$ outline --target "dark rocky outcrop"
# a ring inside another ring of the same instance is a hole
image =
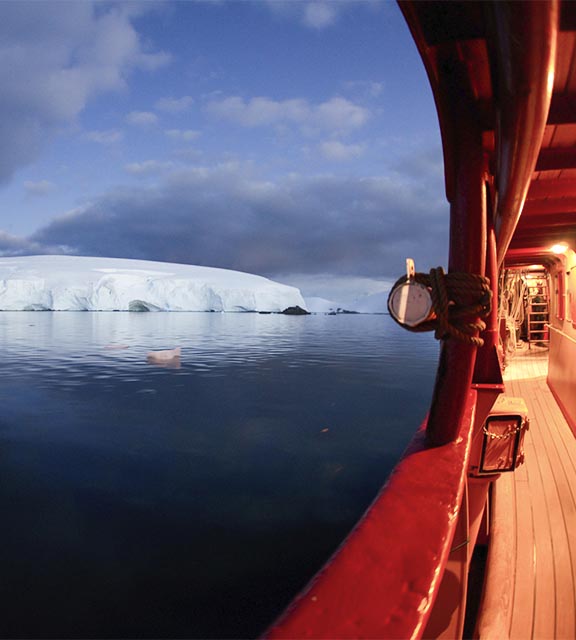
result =
[[[299,306],[293,306],[285,309],[281,312],[282,314],[287,315],[310,315],[309,312]]]

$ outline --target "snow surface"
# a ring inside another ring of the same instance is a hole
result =
[[[44,310],[67,311],[204,311],[246,312],[252,311],[280,312],[291,306],[307,307],[298,288],[277,283],[260,276],[217,268],[127,259],[44,255],[13,258],[0,258],[0,311]]]
[[[351,312],[363,314],[380,314],[384,313],[388,314],[387,302],[389,290],[365,296],[353,302],[341,303],[319,297],[305,297],[306,309],[312,313],[342,313]]]
[[[387,303],[389,292],[388,290],[369,295],[362,298],[352,305],[353,310],[359,313],[376,314],[388,313]]]
[[[342,308],[342,305],[330,300],[320,297],[313,297],[305,296],[306,309],[311,313],[333,313],[337,312],[337,310]]]

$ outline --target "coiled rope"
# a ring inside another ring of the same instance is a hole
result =
[[[470,321],[471,317],[485,317],[491,312],[492,296],[489,279],[480,275],[458,272],[444,273],[442,266],[430,270],[429,274],[415,273],[412,280],[427,287],[430,291],[433,309],[433,314],[426,320],[417,326],[411,327],[399,322],[406,329],[417,332],[428,331],[435,331],[435,339],[444,339],[450,336],[461,341],[479,346],[483,346],[484,340],[474,334],[485,329],[487,325],[481,320]],[[406,281],[406,276],[402,276],[392,287],[392,291]]]

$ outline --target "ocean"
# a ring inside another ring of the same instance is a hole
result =
[[[3,374],[0,378],[0,595],[2,602],[1,637],[207,638],[258,637],[333,552],[375,496],[423,419],[430,402],[439,347],[430,334],[405,333],[386,315],[316,315],[301,317],[256,314],[176,313],[0,312],[0,352]],[[147,357],[150,351],[181,347],[180,362],[156,363]]]

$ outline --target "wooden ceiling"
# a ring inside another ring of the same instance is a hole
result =
[[[537,1],[511,2],[413,2],[407,0],[400,3],[427,70],[437,105],[444,148],[447,195],[451,201],[453,164],[463,160],[454,157],[454,143],[450,120],[454,115],[446,105],[459,100],[468,100],[474,104],[471,120],[479,124],[482,131],[482,145],[487,163],[496,230],[501,232],[501,252],[507,263],[527,263],[545,261],[553,244],[564,241],[576,250],[576,2]],[[524,165],[517,163],[513,194],[503,192],[512,179],[502,171],[510,168],[511,160],[503,157],[503,151],[520,154],[527,142],[537,145],[524,155]],[[522,119],[507,116],[524,99]],[[546,100],[530,102],[529,93],[547,95]],[[457,65],[459,69],[457,83],[448,77]],[[514,43],[519,33],[525,40],[514,49]],[[508,237],[504,237],[506,223],[509,228]]]

